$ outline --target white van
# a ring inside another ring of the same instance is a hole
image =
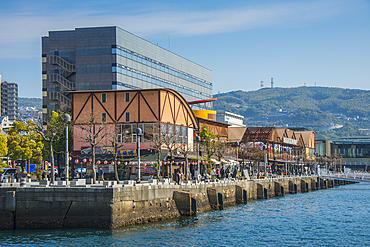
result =
[[[6,179],[13,178],[15,179],[15,174],[17,170],[16,168],[0,168],[0,180],[1,182],[5,182]]]

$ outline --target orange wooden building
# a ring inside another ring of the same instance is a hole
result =
[[[146,150],[153,150],[152,144],[155,138],[160,134],[160,130],[166,130],[173,133],[179,145],[187,145],[189,149],[193,149],[193,137],[194,133],[198,128],[198,123],[191,109],[184,98],[177,92],[170,89],[160,88],[156,89],[122,90],[92,91],[77,91],[71,92],[72,96],[72,118],[74,138],[73,139],[73,150],[76,155],[85,149],[91,146],[81,139],[81,135],[86,135],[78,125],[84,125],[91,117],[95,117],[96,131],[99,126],[104,126],[106,132],[108,132],[110,137],[105,138],[100,145],[103,153],[108,150],[112,146],[111,141],[113,135],[121,145],[120,150],[135,150],[137,146],[136,128],[141,128],[143,133],[141,140],[141,149]]]
[[[249,146],[256,145],[262,150],[264,150],[268,157],[268,162],[274,164],[281,164],[292,163],[296,164],[304,162],[308,160],[314,160],[314,131],[296,131],[286,128],[264,127],[229,127],[228,136],[230,141],[237,141],[245,145],[248,144]],[[263,155],[261,159],[263,162]]]

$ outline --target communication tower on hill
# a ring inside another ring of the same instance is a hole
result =
[[[271,88],[273,88],[273,83],[274,85],[273,79],[272,77],[271,80]]]
[[[265,87],[264,86],[264,81],[262,79],[260,83],[261,83],[261,88]]]

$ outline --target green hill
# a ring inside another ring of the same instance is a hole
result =
[[[370,91],[364,90],[321,87],[298,87],[296,88],[265,88],[255,91],[243,92],[245,91],[236,91],[214,95],[218,100],[214,103],[215,110],[224,110],[243,115],[247,126],[265,126],[288,127],[304,127],[318,131],[317,136],[325,138],[344,136],[363,135],[367,134],[366,129],[370,129]]]
[[[42,107],[42,99],[40,98],[25,98],[19,97],[18,100],[18,106],[21,107],[36,107],[37,109],[41,109]]]

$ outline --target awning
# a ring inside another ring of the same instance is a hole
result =
[[[211,163],[212,162],[215,164],[220,164],[221,162],[214,159],[211,159]]]

